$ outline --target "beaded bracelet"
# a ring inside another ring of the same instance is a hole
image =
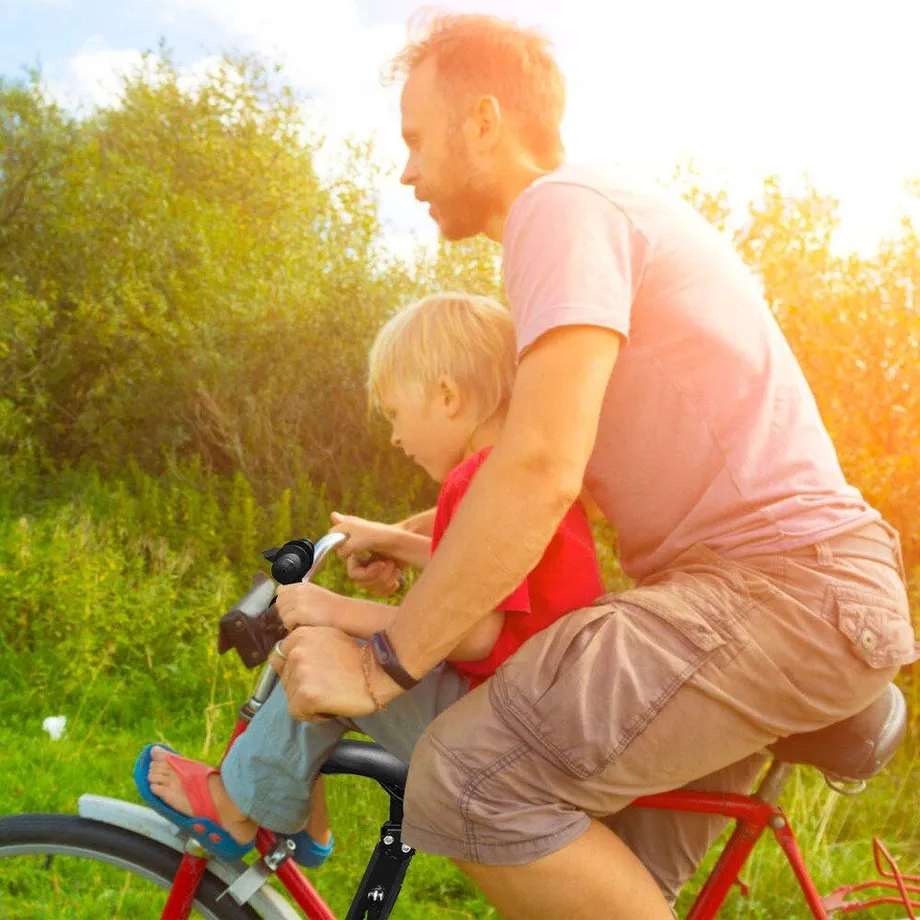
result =
[[[371,687],[370,672],[370,661],[371,649],[369,645],[365,644],[362,648],[362,667],[366,690],[374,705],[376,711],[387,712],[387,705],[382,705]]]

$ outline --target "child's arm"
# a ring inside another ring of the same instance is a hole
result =
[[[326,624],[334,626],[354,637],[368,639],[375,633],[387,628],[395,617],[398,608],[393,606],[355,598],[342,598],[345,603],[340,606],[332,622]]]
[[[398,608],[389,605],[343,596],[311,583],[299,583],[291,585],[280,585],[277,590],[276,609],[285,627],[289,632],[300,626],[332,626],[355,637],[368,638],[376,632],[386,628],[394,618]]]
[[[457,646],[448,654],[448,658],[458,661],[476,661],[487,657],[492,651],[504,624],[504,611],[493,611],[480,621],[465,635]]]
[[[397,615],[398,607],[359,599],[343,598],[347,603],[341,606],[340,611],[332,625],[353,636],[368,639],[376,632],[387,628]],[[486,657],[490,654],[501,631],[504,621],[504,612],[494,611],[476,624],[446,657],[460,661],[475,661]]]
[[[397,527],[408,532],[430,537],[433,531],[436,512],[436,506],[411,516],[392,526]]]
[[[412,566],[424,567],[429,562],[431,554],[431,536],[402,530],[396,527],[386,527],[380,534],[374,550],[388,557]]]
[[[402,563],[422,567],[428,563],[431,553],[431,537],[403,529],[398,525],[388,525],[354,516],[348,516],[333,512],[332,517],[334,525],[329,532],[348,533],[348,539],[341,549],[339,554],[354,555],[376,552]]]
[[[355,637],[368,639],[376,632],[387,628],[397,615],[399,607],[361,599],[345,597],[310,583],[278,586],[276,608],[285,626],[289,631],[299,626],[332,626]],[[477,623],[447,656],[457,660],[477,660],[486,657],[491,651],[503,626],[504,616],[503,612],[493,612]]]

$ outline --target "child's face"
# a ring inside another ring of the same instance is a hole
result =
[[[383,403],[383,409],[392,426],[391,443],[402,450],[412,461],[421,467],[437,482],[443,482],[447,475],[464,457],[472,429],[464,411],[463,402],[451,381],[439,381],[439,385],[428,399],[420,402],[416,399],[394,394]]]

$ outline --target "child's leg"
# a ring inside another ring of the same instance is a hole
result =
[[[210,777],[209,786],[221,824],[241,843],[251,840],[259,825],[284,834],[294,834],[303,828],[310,814],[311,792],[322,765],[349,727],[339,721],[303,722],[290,718],[283,688],[278,686],[255,716],[250,726],[234,743],[217,776]],[[377,740],[383,747],[407,762],[418,739],[432,720],[467,691],[467,681],[447,665],[430,672],[417,686],[390,702],[388,709],[354,721],[359,729]],[[187,797],[161,750],[154,752],[149,777],[153,791],[182,814],[192,814]],[[328,841],[322,831],[328,831],[321,785],[316,796],[318,807],[314,825],[320,837],[307,830],[320,844]]]
[[[392,753],[408,762],[416,742],[429,723],[441,712],[466,692],[468,683],[447,665],[434,671],[417,686],[390,703],[386,713],[376,713],[353,722],[359,730],[371,736]],[[317,775],[310,796],[310,811],[304,830],[320,845],[327,845],[332,840],[324,791],[324,777]]]
[[[230,798],[238,809],[257,824],[284,834],[294,834],[303,828],[310,813],[311,791],[318,777],[320,768],[347,730],[347,726],[338,721],[306,722],[295,720],[288,714],[288,701],[280,683],[256,715],[248,728],[234,743],[221,767],[221,779]],[[322,800],[322,784],[316,790]],[[323,804],[320,820],[326,812]]]
[[[386,712],[377,713],[354,721],[355,727],[374,738],[389,751],[407,762],[418,739],[429,723],[439,714],[467,691],[467,682],[447,665],[434,671],[415,687],[390,703]],[[319,844],[327,846],[332,839],[324,791],[324,776],[317,775],[310,797],[311,807],[305,830]]]
[[[332,839],[325,794],[325,781],[323,775],[318,775],[314,783],[310,795],[310,813],[304,828],[309,836],[320,845],[328,846]]]
[[[353,720],[359,730],[373,738],[384,748],[408,764],[415,746],[427,726],[442,712],[468,692],[469,686],[467,678],[463,677],[449,665],[443,664],[427,674],[418,685],[396,697],[388,704],[386,712],[378,712]]]
[[[320,767],[347,729],[343,724],[333,720],[312,723],[295,721],[288,715],[286,695],[279,685],[255,716],[247,730],[235,741],[218,774],[208,778],[208,787],[221,825],[241,844],[252,840],[259,825],[284,834],[292,834],[302,829],[310,811],[310,791]],[[166,758],[166,750],[159,748],[153,751],[148,778],[153,792],[180,813],[191,816],[192,812],[185,790]]]

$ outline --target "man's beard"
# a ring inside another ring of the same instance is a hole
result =
[[[452,144],[448,153],[446,178],[433,203],[437,209],[438,224],[441,234],[446,240],[455,241],[474,236],[485,230],[491,217],[496,211],[500,203],[499,184],[494,178],[475,169],[470,161],[468,153],[460,144]]]

